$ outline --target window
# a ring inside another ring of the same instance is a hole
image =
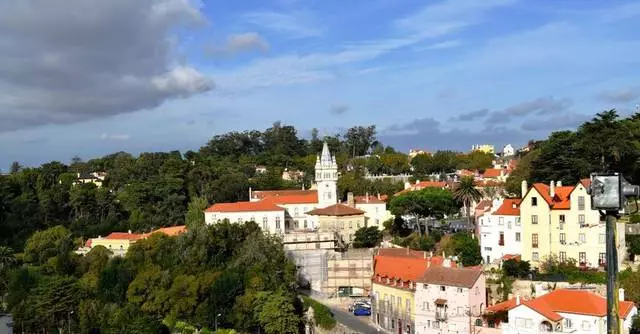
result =
[[[565,324],[564,324],[566,329],[571,329],[572,327],[572,323],[571,319],[567,318],[565,320]]]
[[[533,234],[532,235],[532,247],[534,248],[538,248],[538,235],[539,234],[535,233]]]
[[[536,215],[532,215],[531,218],[531,223],[534,224],[538,224],[538,216]]]
[[[564,233],[560,233],[560,235],[559,240],[561,245],[565,245],[566,243],[566,234]]]
[[[440,289],[442,291],[446,291],[446,287],[445,286],[441,286]]]
[[[375,223],[378,227],[379,225],[379,219],[375,219]]]
[[[559,253],[559,261],[562,262],[566,262],[566,252],[562,251],[560,252]]]
[[[606,234],[599,234],[599,243],[601,244],[605,244],[606,242]]]
[[[357,228],[360,229],[361,225],[360,226],[360,222],[357,222]]]
[[[316,243],[316,249],[320,249],[321,248],[321,244],[319,243],[320,242]]]
[[[411,311],[411,306],[410,299],[407,298],[405,302],[405,312],[410,313]]]
[[[263,217],[263,229],[266,230],[268,229],[267,222],[268,224],[268,219],[265,215],[265,217]]]
[[[591,323],[588,321],[584,320],[583,322],[582,320],[582,330],[590,330],[591,326]]]
[[[561,223],[565,223],[565,215],[563,214],[559,216],[559,222]]]
[[[586,252],[580,252],[579,255],[579,265],[586,265]]]
[[[584,225],[585,223],[585,216],[584,214],[580,214],[579,217],[579,223],[580,225]]]
[[[510,221],[508,221],[508,229],[511,229],[512,227],[512,222]]]
[[[276,224],[276,229],[280,229],[280,218],[278,215],[275,220]]]
[[[606,253],[599,253],[599,258],[598,262],[599,266],[605,266],[606,264]]]
[[[423,284],[423,289],[428,289],[428,284]]]
[[[352,226],[352,221],[349,221],[349,227],[351,230]]]
[[[519,226],[520,224],[520,217],[516,217],[515,220],[516,226]]]
[[[463,289],[462,288],[458,288],[457,291],[459,293],[463,293]]]
[[[580,243],[586,243],[586,235],[584,233],[580,233],[579,235],[579,239]]]
[[[532,261],[539,261],[539,256],[538,252],[533,252],[532,255]]]
[[[521,236],[520,232],[516,232],[515,235],[515,240],[516,242],[520,242],[521,240]]]
[[[504,238],[504,232],[499,232],[499,246],[504,246],[505,243]]]
[[[582,210],[581,211],[585,210],[585,197],[583,196],[579,196],[578,199],[578,210]]]
[[[504,217],[499,217],[499,225],[504,225]]]
[[[457,309],[457,315],[464,315],[462,307],[458,306]]]
[[[536,205],[537,207],[537,196],[536,198],[535,196],[531,198],[531,205],[535,207]]]
[[[428,302],[424,301],[422,306],[422,310],[424,311],[428,311],[429,307],[427,306],[429,305]]]
[[[307,223],[307,219],[306,221],[305,219],[303,223],[305,224],[303,225],[305,229],[308,227]]]

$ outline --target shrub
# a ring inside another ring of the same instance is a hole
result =
[[[305,311],[310,307],[312,307],[314,311],[314,315],[315,319],[317,325],[324,329],[329,330],[334,328],[336,324],[336,321],[333,317],[333,315],[329,308],[313,299],[305,296],[302,297]]]

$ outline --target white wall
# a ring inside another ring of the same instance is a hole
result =
[[[232,223],[240,223],[254,220],[262,230],[274,234],[280,234],[285,233],[285,213],[284,209],[281,211],[263,211],[241,212],[205,212],[205,223],[210,225],[218,222],[227,219]],[[278,226],[278,220],[279,222],[279,229]]]
[[[485,214],[478,219],[480,234],[480,242],[482,258],[485,263],[491,263],[501,259],[505,254],[522,254],[522,227],[519,216],[512,216]],[[499,242],[501,231],[504,236],[504,245],[500,247]],[[517,240],[518,233],[520,240]],[[490,260],[487,262],[487,257]]]
[[[386,203],[356,203],[355,207],[360,210],[365,211],[365,215],[367,226],[375,226],[382,230],[384,229],[383,223],[394,216],[388,211],[386,207]]]
[[[539,334],[540,324],[547,319],[537,312],[524,305],[521,305],[508,312],[508,324],[501,324],[504,334]]]

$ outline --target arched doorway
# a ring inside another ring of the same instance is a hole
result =
[[[542,332],[551,332],[553,331],[553,327],[551,323],[547,321],[542,321],[539,327],[539,330]]]

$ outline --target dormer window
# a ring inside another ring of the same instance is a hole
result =
[[[531,198],[531,205],[535,207],[536,205],[537,207],[537,196],[536,198],[535,196]]]

